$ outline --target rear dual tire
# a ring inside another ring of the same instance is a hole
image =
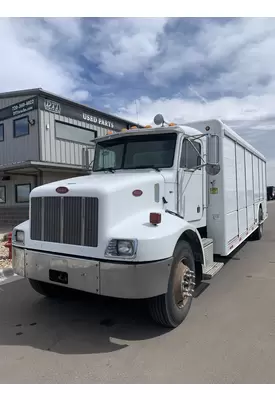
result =
[[[187,316],[191,306],[193,297],[192,293],[193,293],[195,286],[195,264],[194,257],[190,244],[184,241],[180,241],[175,248],[173,262],[170,274],[167,293],[153,298],[149,300],[149,311],[152,318],[156,323],[168,328],[175,328],[183,322]]]
[[[263,235],[263,213],[262,208],[259,209],[258,220],[258,228],[256,230],[252,235],[252,240],[258,241],[256,240],[261,240],[261,239]]]

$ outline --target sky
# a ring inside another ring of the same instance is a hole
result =
[[[0,92],[39,87],[109,113],[144,124],[151,124],[156,113],[163,113],[165,120],[178,123],[211,118],[221,118],[240,135],[265,155],[268,160],[268,184],[275,184],[275,18],[43,18],[0,18],[0,45],[2,56],[0,66]]]

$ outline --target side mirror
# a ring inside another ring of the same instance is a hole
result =
[[[212,135],[210,134],[207,138],[207,157],[206,164],[207,162],[206,169],[207,173],[211,175],[215,175],[219,173],[220,172],[219,155],[219,136],[217,135]]]

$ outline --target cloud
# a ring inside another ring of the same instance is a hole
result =
[[[143,71],[150,63],[153,58],[157,57],[160,51],[159,42],[159,38],[163,35],[165,26],[167,22],[167,18],[130,18],[120,19],[106,18],[97,23],[93,22],[93,45],[89,46],[85,53],[87,60],[97,59],[99,69],[110,75],[121,76],[125,74],[135,74]]]
[[[79,33],[77,29],[77,22],[72,22],[68,21],[68,25],[62,24],[54,19],[44,20],[28,18],[24,19],[6,19],[2,18],[0,21],[0,44],[1,50],[5,56],[1,58],[0,69],[1,82],[0,87],[1,91],[15,90],[34,87],[42,87],[47,90],[70,97],[76,97],[82,100],[87,99],[88,93],[82,90],[83,83],[80,74],[82,67],[70,55],[67,51],[61,49],[68,49],[68,42],[72,42],[74,38],[80,40]],[[56,30],[61,33],[56,35]]]
[[[275,59],[273,55],[275,44],[275,26],[273,18],[133,18],[31,18],[5,19],[0,20],[0,43],[2,55],[0,66],[0,92],[35,87],[39,87],[135,121],[151,123],[155,114],[162,113],[167,120],[178,122],[198,119],[221,118],[253,145],[267,156],[271,171],[275,178],[275,158],[273,151],[275,144]]]
[[[269,183],[275,182],[275,159],[274,155],[275,141],[275,117],[273,107],[275,96],[267,95],[262,97],[254,96],[247,96],[243,98],[228,97],[214,100],[204,103],[191,99],[185,99],[177,97],[171,98],[162,98],[155,100],[148,97],[141,97],[138,102],[129,103],[126,107],[121,107],[119,111],[119,116],[135,121],[139,114],[139,122],[143,124],[153,124],[153,119],[156,114],[162,113],[166,121],[182,124],[196,120],[204,120],[214,118],[220,118],[251,144],[267,157],[268,161],[267,167]],[[270,114],[274,116],[272,121]]]

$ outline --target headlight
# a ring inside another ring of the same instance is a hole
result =
[[[105,253],[106,256],[119,257],[123,257],[132,258],[136,255],[137,247],[137,240],[123,239],[112,239],[109,243]]]
[[[13,232],[12,239],[14,242],[24,244],[25,236],[25,235],[24,231],[18,230],[14,230]]]

